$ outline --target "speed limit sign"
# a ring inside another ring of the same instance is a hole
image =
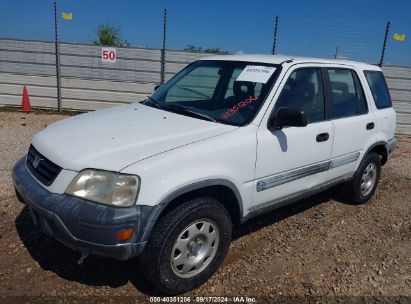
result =
[[[102,48],[101,52],[101,56],[102,62],[115,63],[116,63],[116,57],[117,59],[116,50],[115,48]]]

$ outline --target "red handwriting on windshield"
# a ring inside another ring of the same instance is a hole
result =
[[[255,101],[259,98],[259,96],[253,97],[251,96],[245,99],[246,100],[241,101],[221,114],[221,117],[226,120],[233,115],[238,112],[241,108],[245,107],[251,103]]]

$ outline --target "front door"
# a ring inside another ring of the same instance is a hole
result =
[[[287,72],[286,76],[287,81],[280,90],[280,95],[275,103],[272,115],[281,107],[290,107],[302,109],[308,118],[308,125],[304,127],[286,127],[280,130],[270,131],[265,122],[260,125],[257,132],[257,157],[255,177],[255,192],[252,210],[274,203],[278,203],[285,198],[298,194],[327,181],[327,172],[332,150],[334,132],[332,122],[326,119],[325,102],[321,68],[315,67],[299,67]]]

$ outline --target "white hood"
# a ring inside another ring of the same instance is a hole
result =
[[[216,123],[172,113],[143,105],[137,103],[93,112],[72,117],[52,124],[36,135],[33,140],[34,147],[42,154],[53,162],[65,169],[77,171],[87,168],[93,168],[114,171],[119,171],[136,162],[160,153],[228,132],[236,129],[237,127]]]

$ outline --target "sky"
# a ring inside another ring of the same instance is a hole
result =
[[[276,54],[330,58],[334,56],[338,45],[337,57],[373,63],[379,63],[387,21],[391,22],[384,64],[411,66],[411,0],[346,0],[342,1],[304,0],[271,1],[245,0],[201,0],[152,0],[148,1],[136,0],[57,0],[59,32],[60,41],[66,42],[89,43],[96,35],[96,27],[105,21],[120,27],[124,38],[136,47],[161,48],[163,29],[163,10],[167,8],[167,49],[182,50],[188,45],[200,46],[204,48],[218,48],[234,53],[238,52],[251,53],[271,53],[273,41],[273,32],[275,15],[279,17]],[[54,36],[53,0],[0,0],[0,38],[7,38],[52,41]],[[398,42],[393,39],[394,33],[406,34],[405,42]],[[73,19],[69,21],[61,18],[61,12],[73,12]]]

